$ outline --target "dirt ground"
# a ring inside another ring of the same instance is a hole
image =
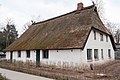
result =
[[[36,75],[41,76],[52,78],[58,80],[120,80],[120,60],[114,60],[116,61],[112,61],[106,64],[101,65],[92,67],[95,69],[93,70],[88,69],[76,71],[72,70],[61,69],[57,68],[47,67],[27,67],[26,69],[26,66],[23,66],[19,64],[19,65],[8,63],[10,62],[4,62],[0,61],[0,67],[10,69],[17,71],[23,72]]]

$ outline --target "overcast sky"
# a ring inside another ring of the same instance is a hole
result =
[[[76,6],[78,2],[83,2],[85,7],[86,6],[92,5],[92,4],[91,0],[0,0],[0,24],[6,23],[6,19],[8,18],[12,18],[13,19],[15,24],[16,24],[16,27],[19,32],[19,34],[22,34],[24,29],[24,24],[25,24],[33,19],[37,19],[38,15],[39,16],[39,20],[44,20],[57,16],[70,12],[76,9],[78,7]],[[105,13],[105,17],[110,21],[116,23],[120,23],[120,0],[104,0]]]

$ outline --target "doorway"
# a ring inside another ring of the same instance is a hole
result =
[[[11,51],[10,54],[10,61],[14,60],[13,59],[13,51]]]
[[[36,66],[40,66],[40,50],[36,50]]]

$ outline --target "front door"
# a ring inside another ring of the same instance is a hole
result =
[[[13,52],[11,50],[10,55],[10,61],[12,61],[13,57]]]
[[[36,65],[39,66],[40,64],[40,50],[36,50]]]

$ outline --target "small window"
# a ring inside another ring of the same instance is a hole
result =
[[[94,40],[96,40],[96,32],[94,30]]]
[[[43,50],[42,53],[43,53],[43,57],[44,59],[48,59],[49,57],[49,51],[47,50]]]
[[[29,58],[30,58],[30,50],[27,50],[26,53],[26,57]]]
[[[94,49],[94,59],[97,60],[98,60],[98,49]]]
[[[92,49],[87,49],[87,60],[92,60]]]
[[[111,51],[112,50],[108,49],[108,57],[111,58]]]
[[[21,57],[21,51],[18,51],[18,57]]]
[[[103,41],[103,34],[100,34],[100,41]]]
[[[103,49],[101,49],[101,58],[104,59],[103,53]]]
[[[106,42],[108,42],[108,36],[106,34]]]

